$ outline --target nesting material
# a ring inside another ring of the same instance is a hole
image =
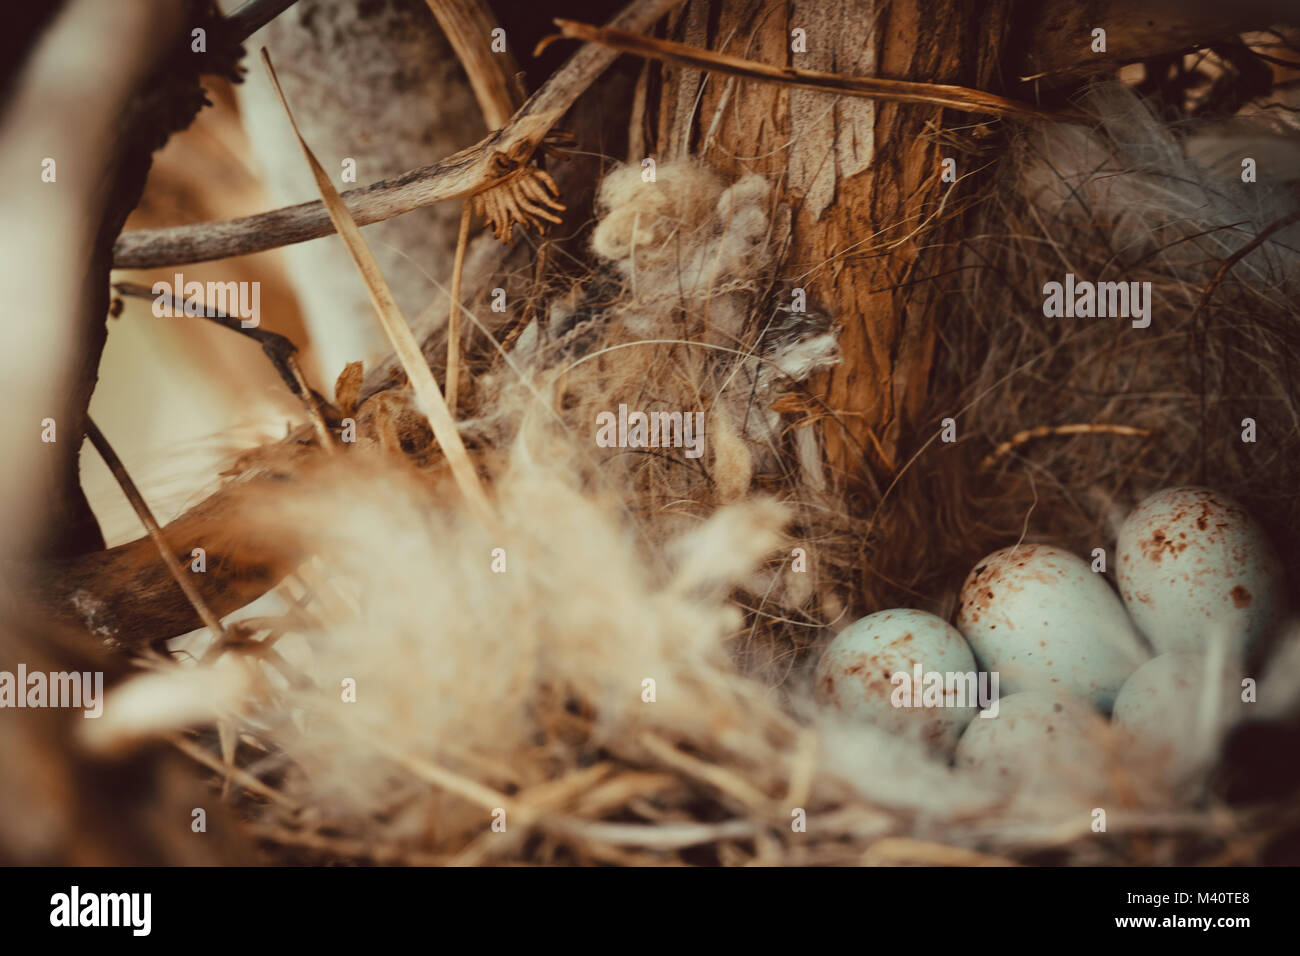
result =
[[[612,263],[630,286],[637,304],[648,305],[667,299],[679,299],[687,306],[735,291],[756,291],[759,276],[772,255],[769,244],[771,189],[765,178],[752,173],[727,187],[719,176],[697,162],[688,160],[661,166],[649,182],[640,168],[626,165],[607,174],[597,196],[597,210],[604,215],[592,235],[592,251]]]
[[[598,270],[549,303],[547,320],[532,323],[519,337],[513,365],[486,376],[483,426],[493,428],[494,442],[508,441],[516,408],[539,414],[535,396],[544,392],[563,413],[569,440],[586,449],[603,488],[618,490],[649,540],[660,542],[690,529],[710,507],[751,494],[777,493],[799,502],[806,487],[825,488],[819,444],[812,429],[790,429],[791,417],[778,410],[783,397],[802,392],[812,376],[838,362],[838,323],[814,309],[796,313],[770,292],[772,258],[788,230],[788,214],[764,178],[750,174],[730,184],[695,160],[659,165],[651,181],[639,166],[614,167],[602,182],[597,198],[598,222],[590,239]],[[618,447],[593,449],[591,439],[600,417],[637,415],[692,417],[702,457],[671,442],[638,445],[635,437]],[[773,582],[754,581],[755,598],[783,607],[791,585],[807,593],[807,580]]]

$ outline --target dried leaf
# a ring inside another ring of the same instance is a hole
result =
[[[335,383],[335,399],[342,415],[346,417],[352,415],[355,411],[360,392],[364,380],[363,361],[349,362],[340,373]]]

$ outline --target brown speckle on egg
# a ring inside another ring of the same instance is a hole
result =
[[[1281,566],[1265,534],[1240,505],[1221,493],[1204,488],[1187,487],[1162,490],[1141,502],[1123,523],[1117,547],[1117,576],[1130,615],[1158,652],[1202,649],[1212,633],[1222,632],[1241,648],[1261,638],[1273,628],[1283,604]]]

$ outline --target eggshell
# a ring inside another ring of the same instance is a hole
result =
[[[1121,733],[1121,743],[1136,765],[1175,789],[1196,782],[1209,768],[1219,748],[1223,733],[1232,725],[1246,716],[1240,693],[1241,675],[1226,667],[1210,682],[1206,655],[1198,652],[1177,652],[1157,656],[1138,669],[1123,686],[1114,706],[1113,721]]]
[[[1241,506],[1225,495],[1203,488],[1185,487],[1162,490],[1141,502],[1125,521],[1119,533],[1116,570],[1121,592],[1134,623],[1159,652],[1205,650],[1212,634],[1221,632],[1236,652],[1245,651],[1266,635],[1280,619],[1284,594],[1281,565],[1262,531]]]
[[[955,763],[959,770],[979,775],[988,784],[1005,791],[1019,791],[1027,798],[1040,799],[1052,796],[1074,797],[1087,802],[1106,792],[1109,784],[1105,721],[1085,702],[1058,692],[1027,691],[1000,698],[995,716],[975,718],[967,727],[956,748]]]
[[[924,672],[972,674],[976,669],[975,657],[959,632],[937,616],[911,609],[892,609],[869,615],[848,626],[828,645],[816,668],[814,689],[818,701],[835,712],[870,723],[904,737],[920,739],[933,750],[950,752],[965,726],[979,710],[974,702],[959,707],[956,688],[944,689],[941,706],[894,706],[895,693],[904,684],[893,680],[895,673],[909,674],[909,687],[917,664]]]
[[[962,590],[957,623],[984,669],[999,671],[1001,688],[1007,695],[1034,689],[1065,692],[1090,701],[1105,712],[1125,680],[1149,657],[1118,598],[1101,575],[1072,553],[1049,545],[1029,544],[998,550],[979,563],[968,576]]]

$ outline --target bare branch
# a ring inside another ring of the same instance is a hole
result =
[[[77,627],[104,644],[117,647],[136,647],[191,631],[203,624],[193,607],[167,569],[149,536],[113,548],[12,567],[15,584],[34,609],[49,619]],[[200,504],[164,527],[166,539],[191,548],[202,547],[208,555],[208,571],[195,583],[207,605],[218,618],[244,606],[274,587],[300,558],[294,542],[267,539],[256,534],[257,524],[244,518],[250,508],[264,507],[265,495],[282,490],[294,474],[283,466],[267,467],[225,485]],[[316,446],[297,445],[309,432],[304,427],[302,434],[290,439],[292,451],[319,456]]]
[[[591,44],[578,51],[531,97],[506,126],[475,145],[437,163],[343,194],[343,199],[358,226],[378,222],[439,201],[467,196],[506,179],[517,167],[527,162],[545,137],[578,98],[618,55],[615,51]],[[114,267],[141,269],[220,259],[280,247],[330,234],[334,230],[324,206],[318,200],[239,219],[162,229],[123,232],[114,247]],[[683,0],[635,0],[614,19],[613,25],[628,30],[645,30]]]
[[[959,86],[847,75],[792,67],[779,67],[685,44],[660,39],[613,27],[600,27],[569,20],[555,19],[563,38],[578,39],[647,58],[764,82],[772,82],[834,94],[940,106],[965,111],[1018,119],[1050,120],[1083,119],[1085,115],[1072,111],[1047,111],[1025,103],[982,91]]]

